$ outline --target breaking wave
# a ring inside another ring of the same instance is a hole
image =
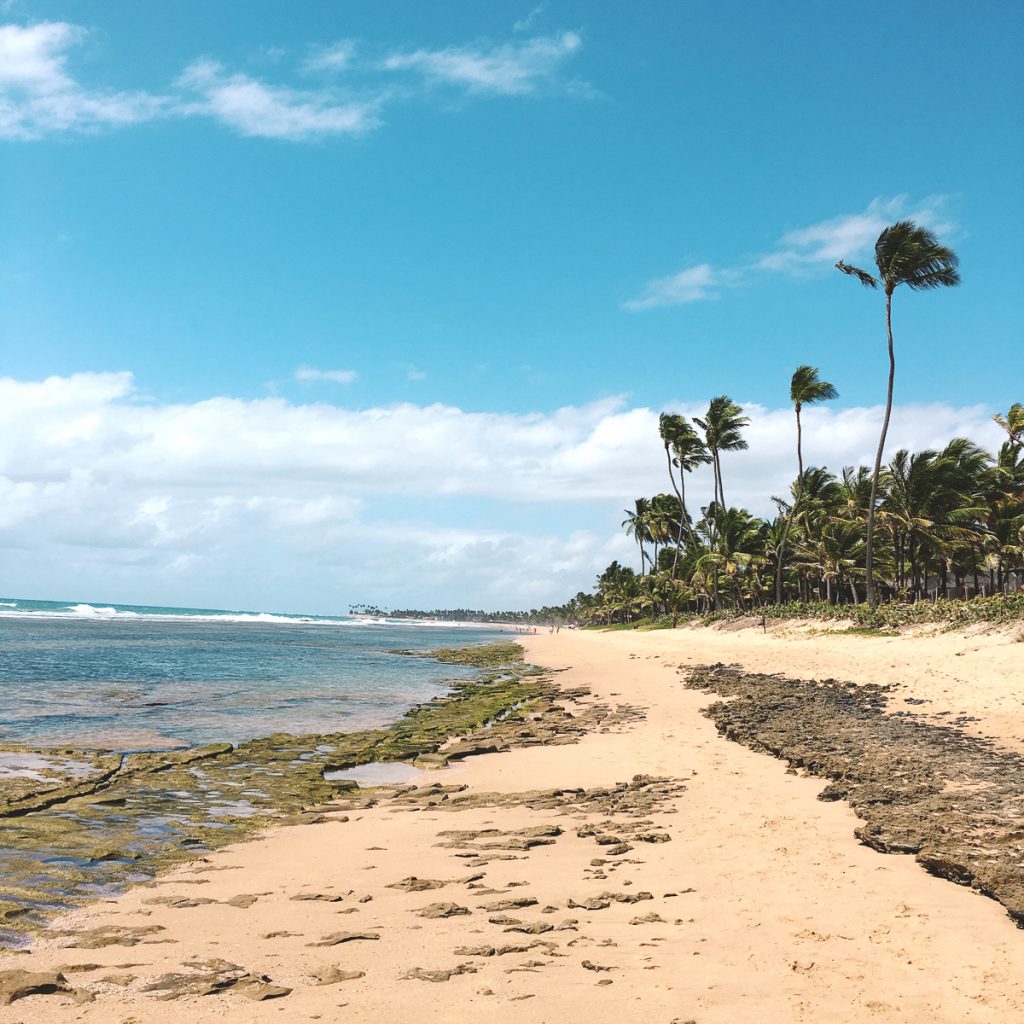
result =
[[[260,612],[228,611],[130,606],[96,605],[87,603],[61,604],[57,602],[20,602],[2,601],[0,605],[0,618],[46,618],[109,621],[123,620],[280,625],[311,625],[341,627],[364,626],[443,626],[449,628],[480,624],[392,618],[381,616],[322,616]]]

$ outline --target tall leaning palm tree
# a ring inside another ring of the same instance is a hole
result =
[[[808,365],[800,365],[791,377],[790,397],[795,409],[797,432],[797,449],[798,465],[797,486],[794,504],[786,521],[777,555],[775,586],[775,596],[776,604],[782,604],[782,579],[785,550],[793,520],[801,501],[804,479],[802,452],[802,433],[801,412],[803,406],[833,400],[838,397],[838,390],[830,383],[819,378],[819,369]]]
[[[749,445],[742,436],[742,429],[750,424],[749,418],[742,415],[743,409],[727,396],[722,395],[712,399],[703,419],[694,417],[694,422],[704,430],[706,445],[711,456],[715,479],[715,499],[724,509],[725,501],[720,462],[720,452],[725,451],[745,450]]]
[[[895,368],[895,362],[891,315],[892,295],[897,287],[904,284],[912,290],[919,291],[956,286],[960,283],[957,257],[953,250],[940,244],[932,232],[908,220],[898,222],[885,228],[878,237],[875,247],[876,276],[840,260],[836,264],[837,269],[856,278],[866,287],[876,288],[881,284],[885,293],[889,364],[886,406],[872,477],[872,486],[868,509],[866,545],[866,587],[868,604],[873,609],[877,604],[873,575],[875,505],[886,437],[891,414]]]
[[[686,474],[700,466],[711,462],[711,457],[704,443],[683,415],[661,413],[659,420],[659,432],[664,444],[671,483],[680,503],[681,515],[671,578],[675,578],[682,541],[682,533],[684,529],[688,532],[692,545],[694,540],[692,524],[686,508],[685,495]],[[679,482],[675,479],[674,468],[679,468]]]
[[[744,450],[749,446],[742,436],[742,428],[749,424],[749,418],[742,416],[742,408],[724,395],[712,398],[703,419],[694,416],[694,422],[703,429],[707,448],[710,453],[714,472],[715,498],[706,515],[711,524],[711,547],[715,548],[717,544],[717,531],[720,518],[719,512],[726,508],[720,461],[720,451]],[[712,573],[714,609],[719,610],[719,570],[716,562]]]
[[[672,578],[675,579],[675,570],[682,544],[682,531],[686,524],[685,504],[683,498],[683,493],[675,477],[673,464],[672,448],[677,439],[684,431],[692,429],[685,417],[677,414],[661,413],[659,417],[659,434],[663,442],[671,485],[679,499],[682,512],[679,524],[679,529],[676,539],[676,550],[673,565]]]

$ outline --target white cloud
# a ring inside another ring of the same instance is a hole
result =
[[[869,269],[875,240],[886,226],[900,219],[911,219],[941,235],[956,231],[956,224],[944,216],[942,211],[948,200],[941,196],[930,197],[916,204],[909,204],[905,195],[887,198],[875,197],[861,213],[842,215],[801,228],[788,231],[782,236],[776,249],[747,264],[731,267],[717,267],[703,263],[670,276],[649,281],[639,297],[625,302],[623,308],[634,311],[718,298],[723,289],[739,286],[754,279],[760,273],[785,273],[797,276],[832,267],[837,260],[867,259]]]
[[[717,297],[722,280],[722,273],[705,263],[692,267],[670,276],[650,281],[645,285],[643,293],[639,298],[624,303],[624,308],[635,311],[639,311],[662,306],[683,304],[704,299]]]
[[[383,67],[389,70],[409,70],[419,72],[432,81],[463,87],[471,92],[521,95],[537,92],[542,86],[553,84],[563,63],[581,48],[583,42],[577,33],[565,32],[555,36],[537,37],[522,42],[489,47],[454,47],[438,50],[423,50],[393,54],[384,60]]]
[[[331,136],[359,135],[381,126],[380,111],[385,103],[414,91],[393,88],[393,71],[418,71],[426,80],[459,85],[470,92],[527,95],[557,84],[560,65],[582,46],[580,37],[572,32],[482,48],[464,47],[396,53],[377,65],[359,62],[363,74],[358,95],[342,91],[329,81],[314,89],[269,82],[227,68],[210,57],[193,61],[163,93],[92,88],[82,84],[68,70],[69,56],[88,34],[84,28],[65,22],[44,22],[28,25],[0,24],[0,138],[32,140],[60,131],[92,131],[162,118],[210,118],[243,135],[297,142]],[[343,39],[313,50],[298,73],[335,73],[353,68],[357,47],[353,40]],[[271,47],[258,56],[264,62],[277,60],[285,52]],[[577,92],[586,89],[581,83],[561,83]]]
[[[656,410],[626,407],[618,398],[538,414],[468,412],[454,406],[401,404],[358,410],[325,403],[297,404],[277,398],[246,400],[218,397],[192,403],[160,404],[140,398],[129,373],[86,374],[34,382],[0,379],[0,536],[7,588],[44,597],[88,597],[197,605],[331,610],[347,600],[511,607],[559,600],[584,588],[612,558],[631,558],[632,544],[616,527],[634,497],[668,490]],[[772,515],[771,496],[784,494],[795,472],[793,410],[748,405],[750,451],[723,457],[724,481],[728,502]],[[804,412],[804,455],[808,465],[868,464],[873,455],[882,409],[821,407]],[[967,435],[992,450],[1001,440],[988,408],[937,405],[896,407],[888,450],[941,446],[953,435]],[[710,475],[699,471],[688,480],[688,498],[694,510],[710,498]],[[677,411],[699,415],[703,407],[685,404]]]
[[[166,99],[144,92],[119,92],[86,89],[68,74],[66,68],[68,51],[83,40],[86,34],[80,27],[62,22],[48,22],[28,26],[0,25],[0,138],[31,140],[53,131],[86,130],[136,123],[161,115],[166,107]]]
[[[795,475],[795,420],[792,408],[770,409],[749,403],[744,410],[751,420],[748,451],[723,455],[723,468],[728,503],[743,505],[763,515],[775,514],[769,497],[785,495]],[[826,466],[838,475],[844,465],[872,465],[883,413],[883,406],[836,409],[821,406],[803,411],[805,465]],[[993,452],[1002,441],[1000,429],[992,422],[992,410],[982,406],[957,407],[942,403],[895,405],[887,439],[886,458],[890,458],[899,448],[919,449],[943,447],[953,436],[967,436]],[[701,492],[705,502],[711,493]]]
[[[203,59],[192,63],[180,77],[177,84],[197,95],[200,99],[182,108],[186,114],[207,114],[243,135],[297,141],[328,135],[363,133],[378,126],[377,103],[364,101],[343,101],[324,91],[298,90],[269,85],[241,73],[229,73],[217,62]]]
[[[81,29],[66,23],[45,23],[25,28],[11,25],[0,26],[0,83],[6,87],[14,86],[41,93],[47,93],[71,87],[73,83],[64,72],[65,57],[63,51],[82,37]]]
[[[514,23],[513,28],[514,32],[520,32],[528,30],[545,10],[545,3],[540,3],[530,10],[528,14]]]
[[[296,380],[304,383],[321,382],[329,382],[341,384],[348,384],[354,382],[358,377],[357,371],[351,370],[321,370],[301,365],[295,372],[294,376]]]
[[[336,72],[348,68],[353,62],[357,49],[356,40],[348,39],[342,39],[333,44],[315,49],[304,65],[305,69],[310,72]]]
[[[794,271],[814,265],[833,265],[836,261],[860,258],[871,253],[876,239],[886,226],[899,219],[911,219],[940,233],[949,233],[956,226],[944,219],[941,211],[946,202],[945,197],[932,197],[914,205],[909,205],[905,195],[888,198],[875,197],[861,213],[846,214],[785,233],[780,240],[779,248],[758,260],[755,266],[760,269],[779,271]]]

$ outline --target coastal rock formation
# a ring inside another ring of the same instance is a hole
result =
[[[267,976],[255,974],[236,964],[220,959],[201,960],[183,963],[181,971],[163,974],[141,986],[141,991],[151,994],[161,1000],[173,1000],[194,996],[205,996],[230,991],[238,993],[254,1001],[263,1001],[289,995],[292,989],[274,984]]]
[[[31,995],[44,994],[67,993],[72,991],[64,975],[59,972],[31,972],[20,970],[0,970],[0,1005],[9,1005],[17,1000]]]
[[[954,726],[931,724],[890,706],[889,687],[832,681],[807,681],[747,673],[721,665],[693,669],[687,686],[725,697],[704,710],[724,737],[785,760],[792,768],[831,780],[818,797],[824,800],[844,799],[866,823],[854,831],[861,842],[881,852],[912,854],[927,871],[1000,901],[1020,928],[1024,921],[1024,758],[985,739],[970,736]]]
[[[415,912],[418,916],[430,919],[446,918],[454,916],[462,916],[469,915],[471,912],[469,908],[450,902],[437,902],[418,909]]]
[[[346,981],[357,980],[365,976],[366,972],[361,970],[344,970],[335,966],[331,966],[320,971],[313,975],[313,980],[315,984],[320,986],[337,984]]]
[[[418,967],[413,968],[403,974],[400,980],[419,980],[437,983],[449,981],[454,976],[469,973],[476,973],[477,968],[467,964],[460,964],[452,968],[430,970]]]
[[[274,734],[237,745],[219,743],[186,750],[127,754],[39,750],[7,753],[33,767],[31,773],[0,776],[0,846],[11,852],[5,862],[7,882],[0,906],[0,945],[11,936],[39,929],[52,915],[89,901],[93,892],[119,887],[236,840],[275,823],[334,827],[348,820],[339,810],[374,806],[377,791],[363,792],[353,779],[329,779],[330,772],[372,762],[418,761],[436,766],[500,749],[559,741],[574,742],[589,732],[620,728],[642,712],[582,701],[587,690],[563,692],[540,670],[523,664],[519,645],[506,642],[430,653],[446,663],[480,666],[485,673],[478,679],[453,683],[449,694],[413,707],[390,728],[306,736]],[[413,806],[444,804],[464,786],[413,787],[398,799]],[[527,836],[499,838],[484,860],[537,845],[545,839]],[[187,897],[174,904],[183,909],[202,905],[201,899]]]
[[[356,932],[340,931],[328,935],[318,941],[307,943],[308,946],[315,947],[322,947],[333,946],[354,941],[376,941],[380,939],[380,935],[372,932]]]

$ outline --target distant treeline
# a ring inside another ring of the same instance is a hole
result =
[[[547,606],[541,609],[500,611],[490,612],[465,608],[428,610],[412,609],[394,609],[387,613],[379,612],[374,613],[397,618],[426,619],[451,621],[494,623],[535,624],[551,624],[565,621],[566,613],[564,608]]]

